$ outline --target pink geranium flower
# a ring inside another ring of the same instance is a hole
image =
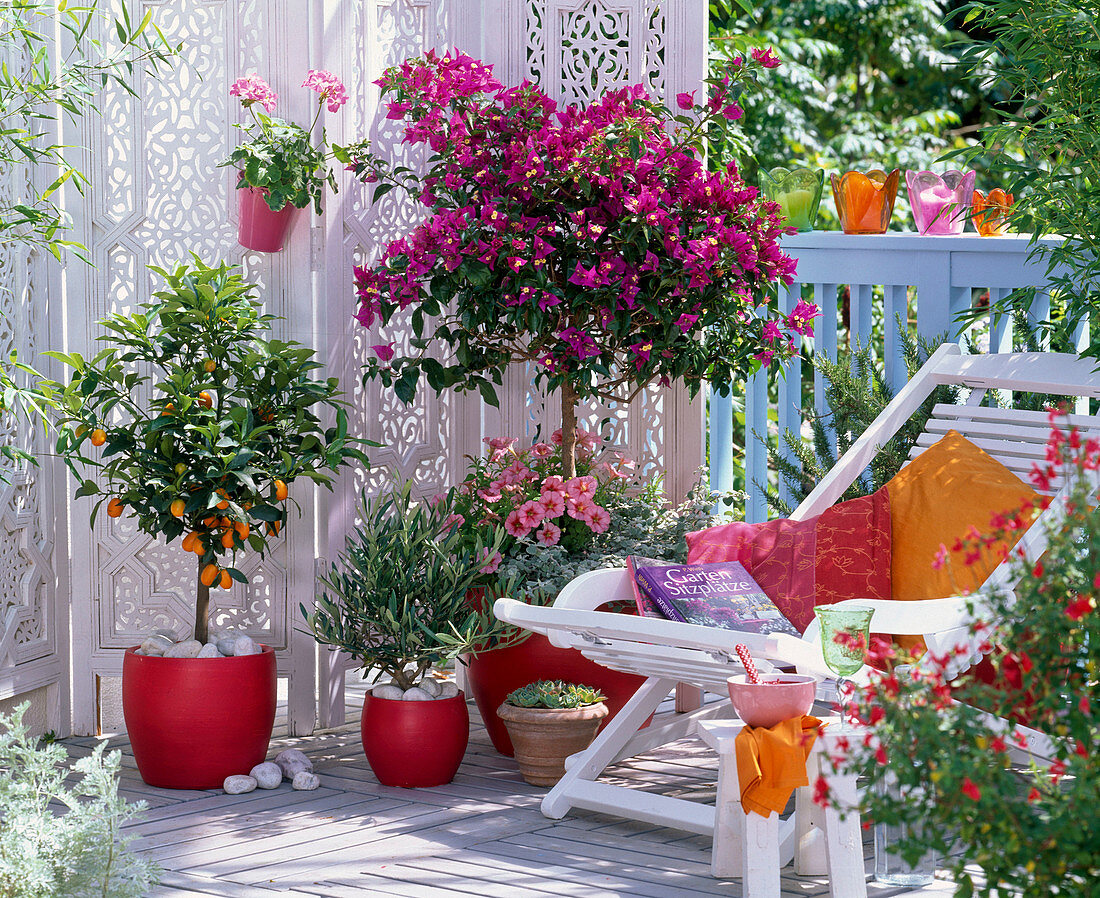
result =
[[[317,92],[327,103],[327,107],[330,112],[336,112],[347,102],[348,96],[344,85],[337,76],[327,71],[310,69],[302,86]]]
[[[554,524],[547,521],[542,526],[536,534],[535,539],[541,545],[547,547],[553,546],[559,543],[561,536],[561,528]]]
[[[241,98],[242,105],[246,108],[253,103],[259,103],[268,113],[273,112],[276,106],[277,95],[267,83],[256,74],[250,74],[236,80],[230,88],[229,94]]]

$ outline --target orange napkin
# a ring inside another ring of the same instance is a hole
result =
[[[784,720],[770,729],[745,726],[734,742],[743,809],[746,814],[753,811],[766,818],[773,810],[777,815],[783,812],[794,789],[808,784],[806,760],[814,744],[821,721],[811,715]]]

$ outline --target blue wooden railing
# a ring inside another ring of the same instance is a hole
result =
[[[1024,236],[982,237],[972,234],[950,237],[936,237],[907,233],[857,236],[834,232],[807,232],[784,238],[784,250],[797,259],[797,282],[780,290],[780,307],[788,313],[807,290],[821,310],[809,348],[836,361],[840,338],[868,346],[883,363],[887,383],[896,391],[908,380],[895,320],[909,321],[911,300],[915,305],[917,334],[929,340],[944,334],[955,340],[962,330],[955,317],[972,304],[975,290],[988,290],[992,301],[1008,295],[1014,289],[1027,286],[1042,287],[1047,281],[1045,261],[1033,256],[1030,240]],[[732,489],[735,465],[744,464],[748,492],[746,521],[762,521],[768,516],[761,484],[768,482],[767,450],[753,434],[769,434],[769,377],[776,378],[778,433],[800,430],[802,423],[802,383],[810,364],[796,357],[779,373],[760,372],[745,384],[745,456],[735,458],[733,402],[736,390],[728,396],[711,394],[709,416],[710,475],[713,489]],[[989,351],[1012,350],[1012,323],[1007,315],[987,320]],[[1030,314],[1035,322],[1048,318],[1050,310],[1050,295],[1038,290]],[[849,329],[841,332],[838,287],[849,286]],[[815,413],[827,414],[822,375],[815,371],[813,389]],[[873,301],[883,303],[881,337],[875,342]],[[790,504],[790,490],[780,483],[780,496]],[[774,444],[777,435],[773,426],[769,439]],[[1083,327],[1078,333],[1079,342],[1085,339]]]

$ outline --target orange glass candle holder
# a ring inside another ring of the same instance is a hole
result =
[[[891,217],[899,183],[900,172],[896,169],[888,174],[881,170],[875,169],[866,173],[851,171],[839,176],[832,173],[831,178],[834,201],[843,231],[849,234],[880,234],[886,231]]]
[[[972,194],[971,216],[974,225],[980,236],[999,236],[1005,233],[1007,216],[1014,202],[1014,197],[1000,188],[996,188],[985,195],[975,189]]]

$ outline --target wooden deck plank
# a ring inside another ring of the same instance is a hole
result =
[[[162,884],[149,894],[166,898],[275,898],[471,898],[574,898],[742,896],[740,880],[715,880],[709,874],[710,846],[706,837],[580,810],[561,820],[544,819],[538,807],[546,791],[523,783],[514,760],[496,753],[475,715],[467,754],[453,783],[439,788],[408,790],[381,786],[371,773],[363,753],[357,722],[364,687],[348,682],[349,724],[311,737],[289,737],[281,725],[271,743],[269,758],[288,746],[308,752],[323,783],[316,792],[293,792],[285,782],[279,789],[229,797],[218,790],[186,792],[148,788],[139,778],[126,737],[109,737],[107,748],[123,752],[122,792],[128,797],[141,797],[150,805],[140,818],[126,825],[135,848],[166,867]],[[717,768],[716,756],[698,740],[687,739],[622,763],[607,772],[612,780],[660,793],[713,803]],[[821,877],[797,878],[788,866],[781,876],[783,898],[817,898],[828,894],[828,882]],[[952,890],[949,882],[921,891],[868,888],[874,897],[947,895]],[[87,738],[65,741],[71,760],[89,754],[100,740]]]

